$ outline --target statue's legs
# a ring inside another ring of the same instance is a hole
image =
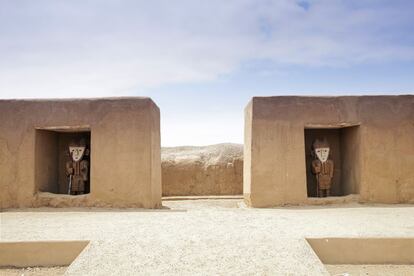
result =
[[[327,190],[325,189],[319,189],[319,197],[327,197],[329,194]]]
[[[79,175],[75,175],[73,178],[73,180],[71,188],[71,195],[79,195],[84,193],[84,182],[80,176]]]

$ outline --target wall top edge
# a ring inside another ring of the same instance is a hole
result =
[[[401,94],[389,94],[357,95],[346,95],[346,93],[342,95],[289,95],[285,95],[263,96],[253,96],[251,100],[254,101],[254,100],[271,99],[326,99],[334,99],[347,98],[351,99],[364,98],[392,98],[405,97],[414,98],[414,93],[410,94],[411,93]]]
[[[78,102],[99,101],[135,101],[148,100],[152,101],[153,100],[149,97],[141,97],[136,96],[132,97],[103,97],[81,98],[27,98],[5,99],[0,99],[0,102]]]

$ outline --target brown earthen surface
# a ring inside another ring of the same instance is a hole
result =
[[[331,238],[307,238],[307,241],[318,256],[322,263],[327,264],[352,264],[356,265],[371,264],[375,264],[379,265],[384,264],[407,265],[414,265],[414,238],[371,238],[367,237],[359,238]]]
[[[342,132],[340,144],[336,149],[340,149],[341,167],[336,180],[341,182],[341,187],[335,187],[336,191],[341,191],[345,194],[360,194],[360,201],[365,202],[392,203],[409,203],[414,201],[414,95],[400,96],[299,97],[290,96],[270,97],[254,97],[245,110],[244,191],[246,203],[255,207],[265,207],[289,204],[301,204],[307,202],[305,147],[305,129],[338,129]]]
[[[91,182],[90,193],[77,202],[82,202],[82,206],[113,206],[124,207],[128,206],[150,208],[159,207],[161,203],[160,133],[159,128],[159,109],[150,98],[111,98],[105,99],[41,100],[0,100],[0,208],[43,206],[45,199],[39,200],[38,192],[59,192],[58,160],[56,137],[61,133],[68,132],[91,131],[91,161],[90,176]]]
[[[88,245],[89,241],[77,241],[40,241],[18,242],[0,242],[0,267],[19,267],[21,268],[28,267],[47,266],[45,267],[64,266],[69,266],[82,251]]]
[[[410,275],[414,275],[414,265],[325,265],[326,268],[331,275],[335,276],[388,276],[405,275],[409,276]]]
[[[243,192],[243,146],[238,144],[220,144],[202,147],[184,147],[162,148],[162,180],[163,196],[197,196],[220,195],[241,195]]]
[[[17,268],[0,268],[0,275],[5,276],[60,276],[64,275],[67,269],[66,265],[62,267],[39,267]]]

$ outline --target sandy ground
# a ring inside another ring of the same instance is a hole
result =
[[[133,274],[158,275],[328,275],[330,274],[304,239],[306,237],[414,237],[414,205],[373,206],[350,204],[337,206],[264,209],[250,209],[242,207],[240,199],[212,200],[165,201],[164,205],[170,209],[157,210],[117,209],[41,209],[11,210],[1,213],[0,236],[1,241],[54,240],[91,240],[90,244],[68,268],[65,275],[129,275]]]

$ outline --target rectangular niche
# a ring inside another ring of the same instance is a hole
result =
[[[317,197],[317,184],[315,175],[312,172],[311,165],[313,158],[311,154],[312,146],[313,142],[317,139],[323,140],[325,137],[330,145],[330,158],[334,163],[334,172],[332,185],[330,191],[330,196],[342,196],[359,193],[360,151],[359,126],[333,127],[306,127],[304,131],[305,144],[306,176],[307,193],[308,197]]]
[[[68,194],[69,182],[68,178],[66,175],[66,162],[70,160],[69,150],[68,152],[69,145],[72,141],[76,143],[82,139],[86,142],[86,147],[90,150],[91,148],[91,133],[90,129],[80,128],[49,128],[47,129],[36,129],[35,146],[35,177],[36,187],[38,192],[48,192],[58,194]],[[88,157],[86,157],[89,162],[89,171],[88,180],[85,186],[85,194],[90,193],[91,157],[92,153],[91,150]]]

